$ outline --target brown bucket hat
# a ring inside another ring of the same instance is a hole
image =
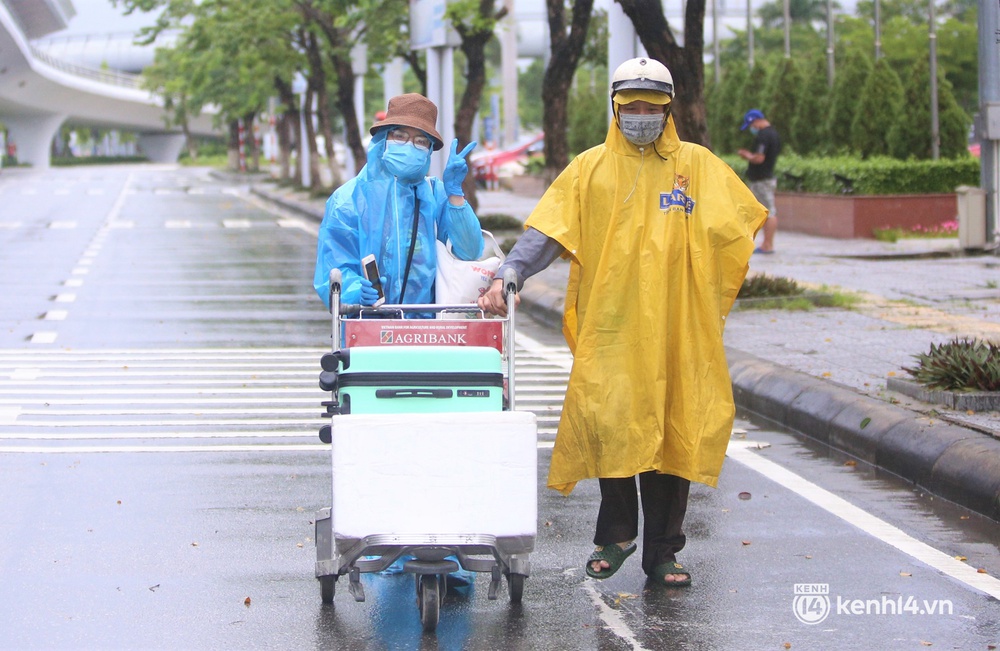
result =
[[[389,126],[405,126],[418,129],[429,135],[433,141],[433,147],[435,151],[442,149],[443,145],[442,137],[435,128],[438,111],[436,106],[427,98],[417,93],[408,93],[391,98],[388,103],[388,110],[385,118],[374,123],[370,129],[370,134],[374,135],[379,129]]]

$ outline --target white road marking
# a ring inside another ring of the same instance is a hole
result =
[[[224,228],[250,228],[251,224],[250,220],[244,219],[224,219],[222,222]]]
[[[978,573],[977,569],[912,537],[901,530],[777,464],[750,451],[758,445],[750,441],[730,440],[727,452],[728,456],[874,537],[919,561],[973,588],[1000,600],[1000,579]]]
[[[108,222],[108,227],[116,229],[131,229],[135,227],[135,222],[131,220],[116,220]]]
[[[83,279],[68,279],[62,284],[66,287],[81,287],[84,283]]]
[[[75,268],[70,272],[74,275],[86,275],[89,273],[89,269],[81,267],[76,267],[78,268]]]
[[[107,453],[149,453],[179,452],[188,453],[217,452],[229,453],[236,452],[329,452],[329,446],[321,443],[315,444],[284,444],[277,443],[271,444],[209,445],[144,446],[140,445],[118,446],[74,446],[60,447],[40,446],[34,447],[22,446],[0,446],[0,454],[15,453],[48,454],[56,453],[63,454]]]
[[[87,190],[87,194],[93,196],[103,195],[105,192],[103,188],[91,188]]]
[[[598,616],[605,624],[606,628],[624,641],[635,651],[645,651],[645,647],[637,640],[635,635],[625,623],[619,612],[606,604],[601,595],[594,586],[594,581],[588,577],[583,583],[582,587],[598,610]]]
[[[31,335],[30,343],[35,344],[47,344],[55,342],[59,334],[55,332],[39,332]]]
[[[49,310],[44,314],[43,320],[52,321],[58,321],[65,320],[68,315],[68,311],[64,310]]]
[[[50,222],[49,227],[51,229],[73,229],[77,227],[77,221],[60,220]]]
[[[0,408],[0,424],[11,425],[15,423],[21,410],[17,407],[11,407],[9,408]]]
[[[53,300],[56,302],[65,303],[74,302],[76,299],[76,295],[72,293],[62,293],[56,295]]]
[[[10,374],[11,380],[36,380],[42,370],[38,368],[17,368]]]
[[[277,221],[278,226],[284,228],[296,228],[313,235],[318,235],[319,229],[319,225],[314,223],[308,223],[303,220],[288,218],[284,218]]]
[[[191,220],[166,220],[164,224],[165,228],[171,229],[184,228],[191,228],[192,224]]]

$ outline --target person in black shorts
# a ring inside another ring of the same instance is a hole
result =
[[[754,140],[751,150],[739,149],[737,153],[749,163],[747,173],[750,189],[759,202],[767,208],[768,216],[763,228],[763,243],[754,253],[774,254],[774,236],[777,230],[777,217],[775,205],[775,195],[777,180],[774,174],[775,164],[781,149],[780,137],[777,131],[766,118],[763,112],[758,109],[750,109],[744,116],[741,131],[749,129],[754,136]]]

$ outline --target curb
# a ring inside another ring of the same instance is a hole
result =
[[[1000,520],[1000,442],[968,429],[928,419],[915,413],[839,386],[771,363],[741,351],[727,348],[735,401],[737,405],[893,473],[937,495],[996,520]]]

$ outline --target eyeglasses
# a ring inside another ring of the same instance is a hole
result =
[[[399,144],[404,144],[410,141],[417,150],[429,150],[432,144],[431,140],[427,137],[423,135],[416,135],[412,136],[407,132],[401,129],[391,129],[388,134],[388,139],[393,142]]]

